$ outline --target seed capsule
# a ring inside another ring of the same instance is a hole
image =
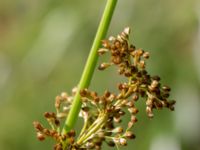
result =
[[[132,114],[137,114],[139,111],[137,108],[133,107],[129,108],[128,107],[128,111]]]
[[[159,83],[157,80],[153,80],[151,84],[151,87],[154,88],[158,87]]]
[[[132,98],[135,102],[136,101],[139,99],[139,96],[136,94],[134,94]]]
[[[65,100],[68,98],[68,94],[66,92],[62,92],[61,95],[62,99]]]
[[[146,59],[150,58],[149,57],[149,52],[144,52],[143,57]]]
[[[119,141],[120,145],[125,146],[127,145],[127,140],[124,138],[120,138]]]
[[[37,136],[38,140],[42,141],[45,140],[45,136],[40,132],[37,132]]]
[[[170,87],[165,85],[165,86],[162,87],[163,90],[168,92],[172,89]]]
[[[153,76],[152,79],[155,80],[160,81],[160,77],[158,76]]]
[[[114,133],[122,133],[123,132],[123,128],[121,127],[117,127],[111,131]]]
[[[39,131],[41,131],[45,128],[37,121],[34,121],[33,124],[35,129]]]
[[[114,147],[115,145],[116,144],[112,141],[108,141],[107,143],[110,147]]]
[[[126,27],[123,32],[127,35],[129,35],[131,30],[130,27]]]
[[[103,47],[110,49],[108,48],[110,48],[110,44],[108,40],[102,40],[102,43]]]
[[[108,49],[102,48],[98,50],[98,54],[101,55],[106,54],[104,53],[108,52]]]
[[[150,107],[146,107],[146,111],[149,118],[153,118],[153,116],[154,116],[151,108]]]
[[[127,131],[125,134],[125,138],[126,137],[129,139],[134,139],[135,137],[135,136],[131,131]]]
[[[110,66],[112,64],[108,63],[104,63],[100,64],[98,68],[99,70],[103,70]]]
[[[136,123],[138,121],[136,117],[137,116],[131,115],[131,122]]]

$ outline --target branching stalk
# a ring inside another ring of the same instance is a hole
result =
[[[72,129],[77,119],[81,106],[82,103],[81,102],[79,92],[80,90],[88,87],[92,78],[93,73],[98,59],[98,56],[97,51],[101,43],[101,41],[105,36],[107,32],[110,22],[112,18],[113,13],[117,2],[117,0],[107,0],[107,2],[102,18],[98,28],[98,30],[92,46],[91,50],[84,69],[82,76],[79,83],[77,92],[74,98],[73,103],[71,109],[67,118],[64,126],[62,132],[64,134],[68,131]]]

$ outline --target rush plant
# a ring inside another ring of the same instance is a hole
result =
[[[110,146],[119,148],[119,147],[127,145],[127,140],[136,138],[133,129],[133,128],[137,120],[136,116],[139,111],[135,104],[138,100],[145,99],[146,111],[148,117],[153,119],[153,110],[158,109],[167,108],[171,110],[174,110],[175,101],[169,99],[170,89],[167,85],[161,85],[159,76],[151,76],[146,69],[146,61],[149,57],[149,53],[140,48],[136,48],[129,40],[130,28],[126,27],[118,36],[112,36],[107,39],[102,40],[105,37],[117,0],[107,0],[107,4],[95,39],[82,76],[78,87],[74,88],[70,95],[64,92],[55,98],[55,106],[56,112],[45,112],[44,115],[51,128],[47,128],[37,121],[33,123],[37,133],[37,137],[41,142],[48,137],[50,137],[54,139],[56,143],[53,148],[56,150],[74,150],[101,149],[103,142]],[[96,92],[89,89],[89,85],[98,59],[98,55],[102,56],[108,52],[111,58],[106,62],[101,63],[98,68],[100,70],[104,70],[112,66],[116,66],[118,74],[128,79],[124,82],[119,82],[117,87],[118,89],[118,93],[113,93],[106,89],[103,95],[100,95]],[[73,127],[78,117],[83,118],[84,123],[80,132],[75,131]],[[125,127],[122,127],[122,118],[126,116],[130,118]]]

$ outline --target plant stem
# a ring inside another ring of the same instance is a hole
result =
[[[74,98],[70,111],[63,128],[62,133],[66,133],[68,131],[72,129],[78,117],[79,112],[81,108],[82,102],[81,104],[80,96],[79,92],[80,90],[88,87],[92,78],[93,73],[97,63],[98,57],[97,51],[100,46],[101,42],[101,41],[105,36],[107,32],[110,22],[112,18],[113,13],[117,2],[117,0],[107,0],[107,3],[101,20],[99,26],[89,55],[87,61],[81,78],[79,83],[77,92]]]

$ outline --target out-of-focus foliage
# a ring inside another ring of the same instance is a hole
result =
[[[37,141],[32,124],[33,120],[39,120],[43,123],[42,112],[53,110],[54,97],[62,91],[70,91],[78,82],[80,77],[105,4],[105,0],[75,0],[71,1],[67,0],[63,1],[47,0],[17,0],[13,1],[1,0],[0,3],[0,150],[19,150],[52,149],[52,145],[51,141],[46,141],[41,143]],[[163,79],[162,83],[169,84],[172,88],[172,97],[177,100],[176,111],[172,112],[165,110],[160,113],[156,113],[154,120],[149,120],[145,115],[145,110],[139,117],[139,122],[135,127],[135,131],[137,138],[124,149],[147,150],[200,150],[200,121],[199,117],[200,113],[200,63],[199,59],[200,51],[200,2],[197,0],[169,0],[165,1],[149,0],[119,0],[108,34],[117,34],[126,26],[132,27],[132,39],[137,47],[141,47],[151,52],[151,58],[147,66],[152,74],[159,74]],[[112,91],[116,91],[116,81],[122,79],[117,76],[114,68],[103,72],[96,71],[92,80],[91,89],[101,92],[106,88]]]

